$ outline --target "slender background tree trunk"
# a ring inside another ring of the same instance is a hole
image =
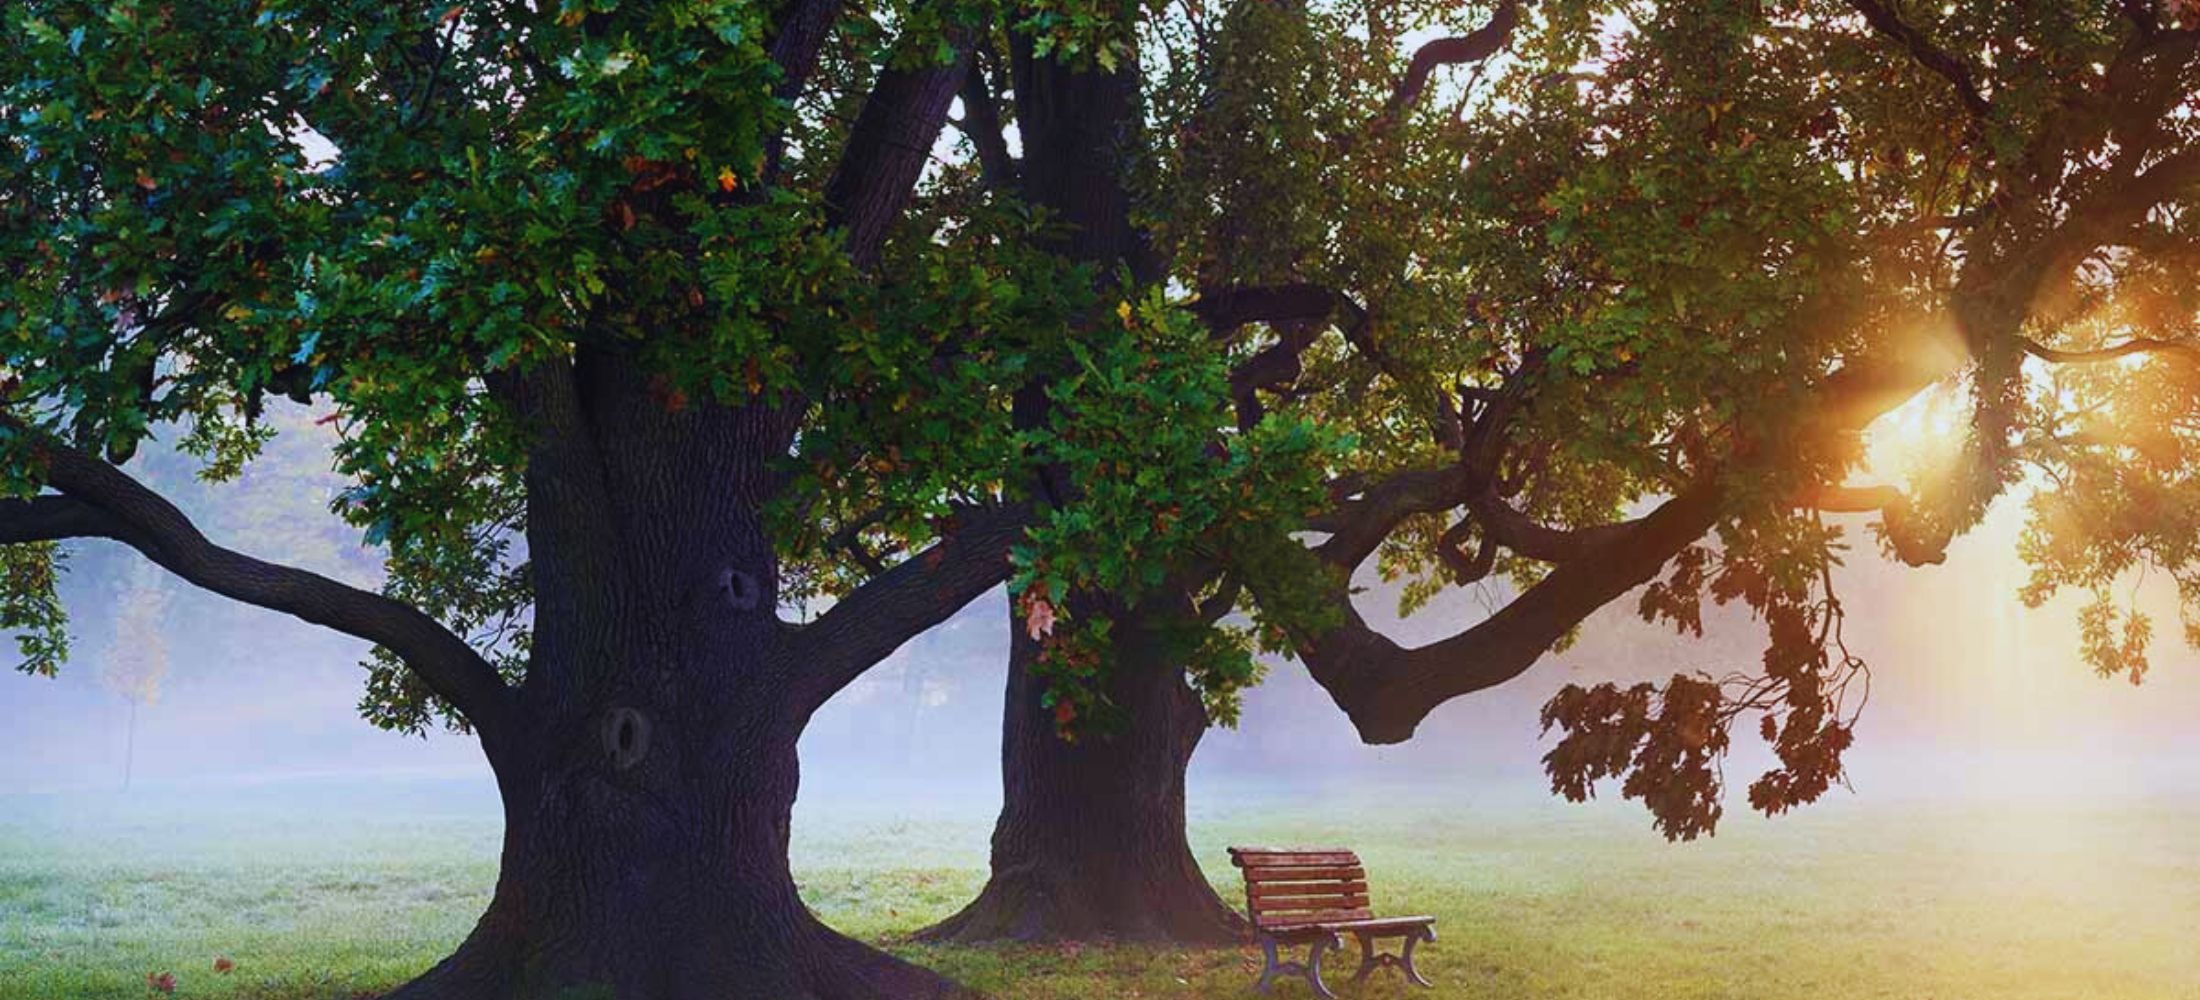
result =
[[[1085,733],[1073,742],[1059,736],[1053,714],[1039,703],[1044,683],[1030,671],[1038,649],[1015,621],[1007,690],[1003,750],[1004,805],[992,839],[991,877],[978,898],[953,917],[919,934],[931,941],[1114,939],[1208,944],[1237,941],[1243,934],[1243,919],[1210,887],[1187,842],[1185,828],[1186,765],[1208,724],[1198,697],[1135,616],[1118,616],[1111,696],[1126,717],[1123,725],[1110,733]]]
[[[130,699],[126,724],[125,771],[121,789],[126,792],[131,788],[134,767],[135,722],[139,702],[135,699]]]

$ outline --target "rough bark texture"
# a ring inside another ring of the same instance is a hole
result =
[[[1203,708],[1177,666],[1160,655],[1131,619],[1119,620],[1113,696],[1128,722],[1112,735],[1094,734],[1069,743],[1058,736],[1052,714],[1038,702],[1044,684],[1028,670],[1037,646],[1016,628],[1007,688],[1003,752],[1004,805],[992,841],[991,878],[980,895],[960,913],[920,934],[926,940],[959,942],[1112,939],[1210,944],[1241,940],[1245,923],[1209,886],[1185,837],[1185,767],[1208,724]]]
[[[501,872],[490,908],[458,952],[392,997],[482,1000],[756,998],[767,1000],[858,1000],[959,995],[950,981],[841,936],[819,922],[800,901],[786,856],[798,780],[797,739],[830,685],[806,629],[777,619],[777,561],[759,510],[782,484],[769,459],[785,452],[795,423],[783,410],[694,407],[674,411],[650,398],[645,374],[625,358],[584,352],[571,371],[545,370],[531,383],[503,388],[540,435],[529,469],[529,545],[537,593],[536,639],[513,730],[487,745],[507,815]],[[955,592],[924,592],[921,605],[946,613],[983,589],[971,584]],[[870,627],[922,628],[885,610],[870,616]],[[842,623],[835,646],[862,644],[861,623]],[[930,581],[910,576],[905,589],[916,594]]]
[[[649,735],[643,738],[634,717],[612,709],[610,723],[546,744],[543,769],[504,778],[507,819],[500,876],[489,909],[457,952],[390,999],[538,1000],[598,997],[631,1000],[945,997],[963,995],[950,981],[842,936],[821,924],[801,903],[787,864],[788,818],[797,785],[793,730],[764,720],[699,731],[676,710],[653,716],[645,707]]]
[[[1239,939],[1243,923],[1206,882],[1185,839],[1185,772],[1208,720],[1180,668],[1131,615],[1115,612],[1117,662],[1110,666],[1110,695],[1126,723],[1112,734],[1090,733],[1073,743],[1059,738],[1052,713],[1040,703],[1043,685],[1030,671],[1038,647],[1014,620],[1003,735],[1004,807],[993,835],[992,876],[980,896],[960,913],[919,935],[933,941],[1115,939],[1215,943]],[[1017,177],[1025,197],[1056,212],[1065,225],[1057,251],[1110,277],[1124,265],[1140,283],[1159,280],[1159,264],[1130,214],[1131,195],[1125,184],[1140,122],[1140,77],[1131,65],[1110,72],[1073,68],[1037,54],[1031,36],[1012,36],[1011,64],[1017,121],[1026,152]],[[1041,385],[1018,395],[1015,417],[1028,427],[1043,423],[1049,403]],[[1073,489],[1059,470],[1045,470],[1036,486],[1038,495],[1059,502]]]

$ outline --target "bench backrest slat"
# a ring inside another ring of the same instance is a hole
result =
[[[1354,880],[1314,884],[1294,883],[1253,883],[1248,885],[1248,897],[1259,902],[1265,907],[1271,907],[1286,899],[1340,895],[1367,895],[1368,886],[1364,880]]]
[[[1354,852],[1344,849],[1231,848],[1232,863],[1243,870],[1247,890],[1248,916],[1260,928],[1366,919],[1372,918],[1365,869]]]

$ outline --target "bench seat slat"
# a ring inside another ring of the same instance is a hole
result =
[[[1297,914],[1328,914],[1332,912],[1366,912],[1368,905],[1367,897],[1353,897],[1353,899],[1310,899],[1304,903],[1290,903],[1286,905],[1264,905],[1261,909],[1261,920],[1274,922],[1289,919],[1296,922]]]
[[[1434,918],[1427,916],[1408,916],[1337,921],[1280,923],[1272,925],[1262,924],[1260,930],[1280,938],[1310,937],[1335,932],[1366,934],[1372,937],[1382,937],[1403,935],[1434,923]]]
[[[1339,909],[1301,910],[1273,914],[1265,913],[1261,916],[1258,926],[1265,928],[1275,926],[1326,925],[1374,919],[1371,911],[1365,908]]]

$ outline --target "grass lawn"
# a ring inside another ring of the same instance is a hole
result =
[[[1347,997],[1602,998],[1946,998],[2200,998],[2200,806],[1968,807],[1850,800],[1771,823],[1737,817],[1712,841],[1668,846],[1634,808],[1445,805],[1446,795],[1423,794],[1417,807],[1386,806],[1376,795],[1307,807],[1252,799],[1205,804],[1194,820],[1195,847],[1228,899],[1240,891],[1221,849],[1227,843],[1351,844],[1371,867],[1379,911],[1436,915],[1440,941],[1420,954],[1437,991],[1408,990],[1393,974]],[[174,971],[180,997],[345,998],[382,991],[432,963],[464,936],[493,880],[497,821],[472,802],[385,788],[370,809],[355,795],[204,791],[117,799],[0,798],[0,999],[144,997],[147,972]],[[1245,996],[1258,962],[1254,948],[1208,951],[1105,946],[942,948],[908,945],[906,934],[964,903],[981,883],[990,817],[965,812],[806,810],[798,818],[795,862],[808,902],[830,923],[1004,999]],[[231,975],[211,972],[217,955],[237,963]]]

